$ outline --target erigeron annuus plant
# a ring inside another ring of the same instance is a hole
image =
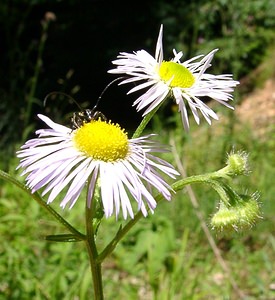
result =
[[[163,30],[161,26],[154,57],[144,50],[131,53],[121,53],[114,62],[116,67],[109,72],[124,76],[121,84],[139,83],[128,93],[146,89],[145,93],[139,97],[133,104],[138,111],[145,108],[142,121],[130,139],[124,129],[101,116],[80,119],[70,128],[56,123],[44,115],[38,114],[39,119],[49,128],[36,131],[38,137],[27,141],[16,154],[20,161],[18,168],[24,169],[22,175],[26,175],[26,186],[2,171],[0,176],[16,185],[27,193],[67,228],[68,234],[47,236],[48,240],[61,242],[74,241],[82,241],[86,243],[90,261],[95,299],[104,299],[101,271],[101,265],[105,258],[112,253],[117,245],[138,221],[149,213],[153,213],[159,202],[163,200],[171,200],[175,194],[186,186],[195,183],[209,184],[217,193],[220,200],[217,212],[211,217],[211,227],[218,231],[245,230],[253,225],[260,216],[257,192],[250,195],[240,195],[231,186],[231,178],[248,174],[248,155],[243,152],[233,152],[229,154],[224,168],[214,172],[182,178],[172,165],[160,157],[160,153],[169,151],[167,147],[157,141],[158,136],[154,134],[143,135],[143,131],[162,103],[171,99],[177,103],[184,128],[189,129],[187,109],[189,107],[195,120],[199,124],[199,111],[210,125],[211,118],[218,119],[216,113],[203,102],[199,97],[209,97],[226,106],[232,108],[227,102],[232,99],[232,93],[238,82],[233,80],[231,75],[213,75],[206,73],[217,49],[204,56],[198,56],[181,63],[182,53],[174,51],[174,56],[171,61],[164,61],[162,40]],[[85,210],[86,232],[82,233],[77,230],[55,211],[49,204],[57,199],[63,190],[67,192],[60,203],[61,208],[73,207],[84,189],[86,195]],[[125,226],[119,228],[112,240],[99,252],[96,240],[101,219],[115,216],[119,222],[122,216],[127,222]],[[163,174],[169,177],[169,182],[164,179]],[[38,191],[42,190],[41,197]]]

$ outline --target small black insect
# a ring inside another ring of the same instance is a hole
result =
[[[99,111],[96,111],[97,105],[92,109],[86,109],[79,112],[74,112],[72,117],[71,118],[71,126],[72,130],[74,130],[81,127],[84,123],[87,123],[93,120],[98,120],[99,118],[104,121],[108,120],[107,119],[104,115],[104,114]]]

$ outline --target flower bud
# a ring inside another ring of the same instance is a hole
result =
[[[251,195],[244,195],[236,196],[235,202],[228,207],[223,201],[220,202],[218,211],[213,216],[211,220],[211,225],[213,229],[222,232],[242,231],[249,229],[253,226],[260,217],[260,206],[258,202],[258,195],[259,194],[255,193]]]
[[[248,155],[246,152],[242,151],[238,151],[237,153],[232,153],[228,155],[228,158],[226,163],[228,167],[228,172],[231,174],[227,174],[232,176],[243,175],[247,175],[249,171],[248,164]]]

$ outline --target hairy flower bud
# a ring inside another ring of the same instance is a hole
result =
[[[235,153],[233,152],[228,155],[228,158],[226,163],[228,168],[228,170],[231,176],[244,175],[248,174],[249,170],[248,165],[248,155],[246,152],[242,151],[239,151]]]
[[[222,201],[220,202],[218,211],[214,214],[211,220],[211,225],[213,229],[219,231],[223,232],[242,231],[249,229],[253,226],[260,217],[260,207],[258,201],[258,195],[259,194],[255,193],[251,195],[241,195],[236,198],[234,203],[228,206]]]

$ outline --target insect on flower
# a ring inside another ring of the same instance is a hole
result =
[[[72,130],[74,130],[81,127],[84,123],[87,123],[93,120],[98,120],[99,118],[104,121],[108,120],[107,119],[104,115],[104,114],[99,111],[96,111],[99,99],[93,109],[86,109],[79,112],[74,112],[72,117],[71,118],[71,126]]]

